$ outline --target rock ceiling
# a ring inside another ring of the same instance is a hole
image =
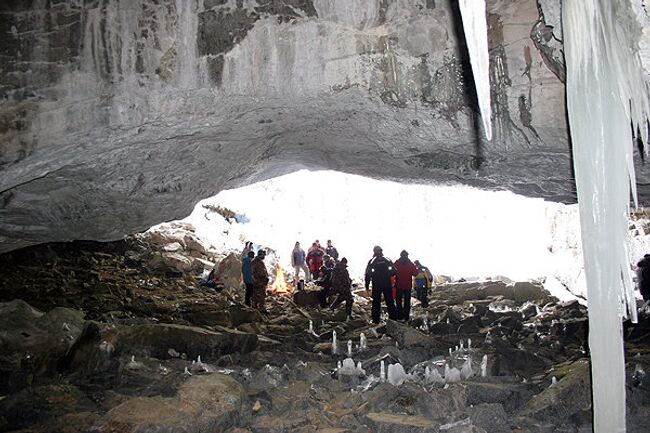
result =
[[[76,239],[110,240],[166,220],[185,216],[198,200],[223,190],[304,168],[327,169],[405,181],[467,184],[486,189],[506,189],[526,195],[566,202],[575,202],[564,95],[564,71],[558,1],[517,0],[488,2],[488,14],[494,139],[484,142],[456,2],[439,0],[117,0],[11,1],[0,3],[0,97],[0,252],[39,242]],[[646,167],[638,162],[639,179],[650,179]],[[641,201],[648,202],[648,194],[640,181]]]

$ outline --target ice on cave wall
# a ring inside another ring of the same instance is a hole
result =
[[[594,426],[596,432],[625,432],[625,366],[621,317],[627,316],[636,321],[636,307],[630,275],[628,226],[630,194],[636,199],[635,177],[630,120],[635,125],[644,124],[648,113],[647,88],[641,69],[636,45],[638,34],[629,2],[583,0],[564,3],[563,24],[567,73],[567,105],[571,131],[588,295]]]

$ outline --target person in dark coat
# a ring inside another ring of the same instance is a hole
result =
[[[394,264],[396,275],[396,302],[397,316],[398,320],[403,320],[408,321],[410,317],[410,313],[411,295],[413,283],[413,277],[418,276],[418,268],[412,263],[408,257],[408,252],[404,250],[400,252],[400,257]]]
[[[252,295],[254,286],[253,285],[253,280],[251,267],[251,263],[256,254],[252,251],[249,251],[242,261],[242,275],[245,286],[245,303],[247,306],[251,306]]]
[[[266,254],[265,250],[259,249],[257,255],[251,262],[251,269],[253,285],[252,303],[252,307],[261,311],[265,311],[266,290],[269,280],[268,272],[264,260]]]
[[[315,284],[323,288],[318,292],[318,298],[319,298],[321,307],[327,307],[327,301],[332,291],[332,273],[335,267],[335,263],[333,259],[327,255],[323,256],[324,262],[319,271],[318,278],[315,282]]]
[[[644,302],[650,301],[650,254],[645,254],[643,258],[637,264],[637,277],[638,287],[643,298]]]
[[[373,249],[373,256],[367,265],[365,275],[365,287],[367,292],[372,282],[372,321],[376,324],[380,323],[381,300],[382,294],[386,304],[389,318],[393,320],[397,320],[397,314],[392,293],[391,277],[395,274],[393,262],[383,256],[382,248],[376,245]]]
[[[346,302],[346,316],[349,321],[352,317],[353,296],[351,292],[351,280],[347,268],[347,259],[344,257],[336,264],[332,273],[332,291],[337,297],[330,307],[330,309],[334,311],[338,305],[344,301]]]
[[[310,248],[307,257],[306,261],[308,265],[311,272],[311,276],[313,280],[317,279],[320,269],[323,264],[323,259],[324,251],[315,241]]]
[[[338,261],[339,254],[336,248],[332,245],[332,241],[331,240],[327,240],[327,246],[325,250],[325,253],[331,257],[335,262],[339,262]]]

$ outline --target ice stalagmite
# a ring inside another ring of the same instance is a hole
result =
[[[480,110],[487,139],[491,140],[492,135],[491,116],[490,84],[489,77],[489,56],[487,40],[487,32],[486,9],[485,0],[460,0],[459,4],[462,17],[464,33],[470,57]]]
[[[636,313],[628,262],[628,217],[631,189],[636,201],[631,124],[644,124],[648,111],[647,88],[640,69],[633,26],[631,3],[611,0],[575,0],[563,2],[563,24],[567,79],[567,104],[572,140],[588,295],[594,424],[594,432],[625,432],[625,372],[621,317],[628,314],[636,322]]]

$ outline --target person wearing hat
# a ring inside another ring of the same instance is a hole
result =
[[[335,301],[331,304],[330,308],[333,312],[338,305],[344,301],[346,302],[346,317],[349,321],[352,317],[353,296],[351,292],[351,280],[347,268],[347,260],[344,256],[335,266],[332,272],[332,277],[331,284],[333,293],[337,294]]]
[[[372,310],[371,314],[373,323],[377,324],[380,322],[381,302],[382,294],[386,304],[389,318],[393,320],[397,320],[397,314],[392,293],[392,286],[391,277],[395,275],[394,265],[389,259],[383,256],[383,252],[380,246],[373,247],[373,256],[367,265],[365,275],[365,285],[366,291],[369,291],[370,284],[372,283]]]
[[[408,257],[408,252],[405,250],[401,250],[400,257],[394,264],[396,273],[396,302],[397,316],[398,320],[403,320],[408,321],[410,317],[410,306],[411,294],[413,283],[413,277],[417,276],[418,270],[416,266],[412,263]]]
[[[266,253],[263,249],[257,251],[257,255],[251,262],[251,269],[253,285],[252,303],[252,307],[260,311],[265,311],[265,306],[266,290],[269,280],[268,274],[264,260]]]

